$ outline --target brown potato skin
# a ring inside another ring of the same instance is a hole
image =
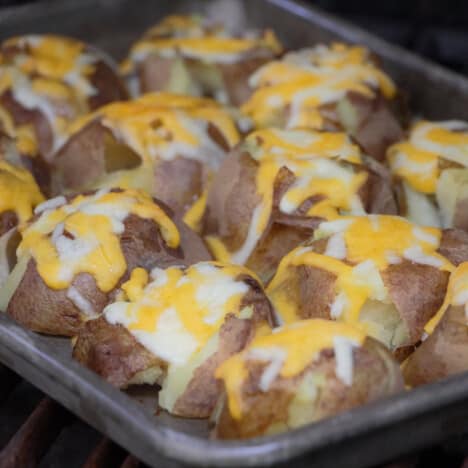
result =
[[[443,229],[438,252],[444,256],[456,266],[468,260],[468,233],[460,229]]]
[[[87,45],[83,51],[94,55],[98,60],[93,64],[94,70],[92,74],[88,76],[90,82],[97,90],[96,94],[88,98],[84,109],[76,102],[54,99],[50,101],[54,108],[56,115],[64,117],[69,121],[110,102],[128,99],[128,93],[123,82],[111,65],[103,58],[100,51]],[[15,124],[19,125],[28,123],[33,125],[39,145],[39,153],[46,161],[51,162],[53,154],[51,154],[53,137],[53,131],[43,113],[36,109],[27,109],[15,100],[11,92],[7,90],[0,97],[0,103],[11,115]],[[12,61],[17,54],[23,52],[23,48],[16,46],[8,46],[0,45],[0,53],[8,60]]]
[[[271,306],[259,284],[251,277],[241,278],[251,288],[244,297],[240,309],[249,305],[253,307],[253,316],[249,319],[240,319],[233,314],[228,314],[220,330],[220,334],[218,350],[196,369],[185,390],[176,401],[172,413],[182,417],[205,418],[210,415],[220,394],[221,385],[214,377],[214,371],[224,360],[243,349],[254,336],[256,325],[263,322],[273,326],[274,320]],[[88,321],[79,332],[74,346],[73,357],[117,387],[124,388],[128,386],[132,377],[138,372],[143,371],[161,363],[163,369],[167,366],[134,339],[128,330],[121,326],[109,324],[103,316],[95,320]]]
[[[436,314],[443,302],[448,283],[449,273],[427,265],[420,265],[405,260],[398,264],[390,265],[381,273],[382,279],[390,297],[409,333],[409,340],[405,343],[401,343],[401,347],[411,346],[418,343],[422,335],[425,324]],[[336,276],[328,271],[316,267],[301,265],[296,268],[296,273],[290,277],[288,281],[280,286],[291,295],[291,300],[299,302],[300,319],[322,318],[331,320],[330,309],[336,295],[335,288]],[[323,249],[323,242],[315,241],[309,244],[318,247],[314,249],[320,254]],[[399,353],[399,347],[394,352]]]
[[[138,342],[123,326],[108,323],[104,316],[88,321],[80,328],[73,350],[73,358],[99,375],[111,384],[119,388],[125,388],[133,376],[139,372],[155,366],[160,366],[164,368],[164,363],[158,359]]]
[[[367,338],[362,347],[353,350],[354,362],[353,383],[348,388],[335,374],[336,363],[333,349],[323,350],[318,357],[300,374],[291,378],[276,377],[267,392],[262,392],[259,387],[260,377],[267,364],[257,361],[249,361],[247,365],[248,376],[241,387],[243,406],[243,416],[238,420],[232,417],[227,404],[225,395],[221,396],[224,400],[220,415],[212,434],[215,438],[226,439],[241,439],[265,435],[268,428],[274,423],[283,423],[287,425],[289,407],[302,380],[309,373],[323,376],[326,384],[321,387],[317,399],[310,405],[310,412],[307,417],[309,423],[376,400],[403,390],[403,381],[398,364],[383,346],[371,338]]]
[[[211,415],[221,391],[221,383],[215,379],[214,372],[220,364],[236,353],[242,351],[254,337],[256,324],[260,322],[266,322],[271,326],[275,325],[271,306],[263,291],[257,282],[248,276],[243,280],[248,283],[251,288],[244,298],[241,307],[249,305],[253,306],[254,313],[251,319],[239,319],[233,314],[228,315],[220,330],[220,337],[218,350],[200,366],[196,370],[184,393],[179,397],[174,406],[173,413],[178,416],[185,417],[206,418]]]
[[[140,156],[135,153],[123,142],[119,142],[111,132],[103,126],[99,120],[91,122],[72,136],[56,154],[53,169],[53,193],[59,194],[66,190],[81,190],[95,182],[100,178],[113,172],[108,170],[106,162],[106,149],[105,137],[110,138],[114,143],[132,154],[133,159],[141,162]],[[200,162],[180,155],[169,161],[160,160],[154,163],[150,194],[166,204],[178,214],[183,214],[202,194],[207,182],[210,169]],[[213,127],[208,131],[214,141],[224,148],[226,143],[217,128]]]
[[[253,211],[261,199],[256,190],[256,179],[258,164],[249,154],[240,148],[236,148],[224,160],[210,187],[207,199],[207,209],[204,216],[202,234],[206,236],[218,235],[230,252],[235,252],[241,247],[247,235]],[[279,206],[281,197],[294,181],[296,176],[284,166],[279,172],[274,183],[274,193],[273,208],[269,223],[262,237],[245,265],[255,271],[265,283],[270,279],[283,256],[302,242],[309,238],[322,219],[305,216],[310,205],[320,200],[318,198],[306,200],[293,214],[280,213]],[[371,213],[397,214],[397,208],[388,179],[383,175],[387,172],[379,166],[382,174],[359,165],[356,170],[368,171],[369,176],[359,193],[365,208]]]
[[[353,136],[364,152],[381,162],[385,161],[387,148],[392,144],[404,138],[403,130],[399,121],[391,110],[390,104],[379,92],[376,98],[370,99],[358,93],[352,92],[348,92],[346,97],[349,101],[355,110],[358,118],[357,129]]]
[[[148,270],[157,266],[163,268],[174,264],[178,265],[201,259],[205,260],[210,258],[200,238],[181,222],[181,246],[177,249],[172,249],[167,246],[162,238],[157,225],[151,220],[140,218],[134,215],[129,215],[124,223],[125,231],[120,237],[121,248],[127,263],[127,270],[113,290],[105,295],[98,287],[93,277],[87,274],[78,274],[71,284],[95,307],[96,313],[100,313],[105,306],[112,300],[120,285],[128,279],[131,271],[139,266]],[[47,334],[69,336],[73,336],[77,334],[87,317],[77,309],[71,300],[66,297],[67,289],[55,290],[48,287],[39,275],[34,260],[29,261],[25,274],[9,302],[6,312],[19,323],[34,331]],[[184,248],[188,248],[186,254]]]
[[[460,306],[449,306],[444,315],[432,334],[418,347],[403,366],[403,374],[406,384],[413,387],[439,380],[468,370],[468,329],[464,307]]]

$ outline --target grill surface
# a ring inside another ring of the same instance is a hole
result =
[[[84,468],[147,468],[144,464],[123,449],[77,418],[61,406],[7,368],[0,365],[0,468]],[[374,468],[424,468],[428,466],[443,466],[447,468],[468,468],[467,435],[452,439],[443,445],[439,445],[390,464]]]

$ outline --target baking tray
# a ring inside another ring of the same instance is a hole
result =
[[[238,467],[256,466],[333,467],[361,467],[376,464],[468,430],[468,373],[341,414],[318,423],[277,436],[230,442],[209,440],[207,422],[170,417],[163,412],[154,416],[155,399],[147,389],[132,390],[130,396],[113,388],[98,377],[72,360],[69,340],[42,336],[25,330],[0,313],[0,360],[96,428],[104,433],[148,464],[155,467],[211,466]],[[288,0],[224,0],[204,1],[182,0],[96,0],[66,1],[50,0],[12,9],[0,10],[0,39],[18,34],[49,32],[73,35],[101,47],[117,59],[122,58],[129,45],[147,27],[164,15],[175,12],[202,12],[229,22],[234,29],[272,26],[288,47],[295,48],[337,38],[367,45],[382,57],[384,66],[404,89],[410,93],[412,110],[431,118],[468,118],[468,80],[406,52],[316,9]]]

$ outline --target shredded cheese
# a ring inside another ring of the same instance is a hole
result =
[[[247,137],[242,146],[258,166],[256,177],[256,191],[260,197],[260,201],[253,211],[247,235],[242,246],[235,252],[230,252],[223,243],[223,239],[216,236],[209,236],[205,239],[217,259],[243,264],[247,261],[267,228],[272,213],[275,182],[281,168],[287,168],[294,174],[295,180],[282,196],[279,206],[280,211],[286,214],[292,214],[306,201],[314,197],[319,199],[306,211],[305,216],[327,219],[334,219],[344,213],[363,214],[362,204],[358,192],[367,179],[367,172],[357,170],[353,164],[360,165],[361,155],[358,147],[354,145],[346,134],[298,130],[288,130],[266,129],[253,132]]]
[[[47,285],[55,290],[69,287],[77,273],[88,273],[93,275],[99,288],[105,292],[112,290],[126,271],[127,265],[120,244],[120,236],[124,230],[123,222],[128,215],[133,214],[139,217],[153,220],[158,226],[165,241],[169,247],[176,248],[180,243],[179,233],[175,225],[159,206],[152,201],[151,197],[142,192],[131,190],[119,192],[110,192],[103,190],[91,195],[79,195],[66,204],[43,210],[38,218],[21,229],[22,239],[17,251],[18,257],[30,256],[36,261],[38,272]]]
[[[350,90],[371,98],[379,89],[386,98],[394,97],[396,89],[390,78],[377,68],[372,60],[368,50],[359,46],[350,46],[340,43],[333,43],[329,47],[322,45],[286,54],[280,61],[272,61],[258,69],[250,78],[250,84],[254,91],[251,97],[242,107],[242,111],[254,121],[257,127],[265,127],[274,125],[286,128],[309,128],[322,129],[325,122],[320,110],[322,105],[339,102]]]
[[[262,35],[246,35],[242,37],[235,37],[229,34],[227,30],[220,26],[211,27],[200,16],[170,16],[151,28],[138,42],[134,44],[127,59],[121,66],[124,73],[134,72],[137,65],[151,55],[157,55],[165,58],[172,57],[181,57],[185,59],[198,60],[208,63],[236,63],[248,56],[271,56],[280,52],[282,48],[274,34],[271,30],[266,30]]]
[[[267,289],[268,295],[284,323],[291,323],[301,319],[300,311],[301,305],[299,297],[291,297],[290,291],[284,286],[295,273],[297,267],[302,265],[315,267],[331,273],[336,276],[335,289],[335,300],[330,306],[331,318],[355,324],[359,323],[360,310],[368,300],[376,300],[382,302],[389,302],[388,292],[382,280],[381,273],[390,265],[406,259],[419,264],[430,265],[443,270],[452,271],[454,267],[447,259],[437,252],[442,232],[437,228],[419,227],[400,217],[380,215],[371,217],[347,217],[331,222],[323,222],[314,233],[314,239],[328,238],[328,244],[325,253],[332,249],[338,235],[343,238],[346,255],[335,257],[316,253],[313,249],[313,242],[310,246],[297,248],[283,258],[275,275]]]
[[[267,392],[278,376],[285,378],[291,378],[299,374],[312,364],[322,351],[328,349],[335,350],[336,368],[336,375],[347,385],[352,385],[352,351],[354,347],[362,345],[365,339],[365,334],[360,330],[346,324],[317,319],[312,319],[284,326],[267,335],[258,335],[245,350],[227,360],[217,369],[215,374],[217,378],[223,381],[227,393],[229,409],[232,417],[239,420],[242,416],[242,388],[248,377],[248,361],[259,361],[268,363],[260,379],[259,385],[260,391]]]
[[[123,325],[146,348],[156,356],[165,361],[171,366],[181,366],[187,364],[193,355],[205,346],[210,339],[218,332],[227,315],[231,314],[240,315],[242,301],[249,288],[245,282],[237,279],[241,275],[250,274],[245,268],[212,262],[202,262],[186,268],[174,266],[166,269],[153,270],[150,279],[142,269],[136,269],[132,272],[130,280],[121,286],[127,297],[104,308],[104,316],[109,323]]]
[[[457,121],[449,121],[437,122],[419,121],[411,129],[407,140],[393,145],[387,150],[387,158],[393,173],[402,179],[414,190],[426,194],[435,194],[437,187],[437,182],[441,173],[441,163],[444,161],[468,168],[468,123]]]
[[[0,94],[10,91],[17,102],[26,109],[39,110],[46,118],[52,131],[52,144],[51,153],[57,149],[66,138],[66,124],[76,117],[89,111],[88,98],[96,94],[97,90],[91,83],[91,77],[95,70],[95,65],[100,59],[97,55],[86,50],[86,44],[74,39],[50,35],[30,35],[12,38],[2,43],[0,50]],[[33,157],[38,151],[38,137],[31,125],[6,125],[8,135],[15,140],[19,153]],[[0,121],[12,120],[7,109],[0,107]],[[66,102],[67,108],[63,111],[56,110],[59,102]],[[16,49],[15,53],[10,52]]]

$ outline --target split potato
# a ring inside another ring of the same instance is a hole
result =
[[[364,47],[333,43],[329,46],[319,45],[286,54],[281,60],[269,62],[257,70],[249,79],[249,83],[253,90],[251,97],[241,108],[246,115],[251,118],[257,128],[271,127],[288,128],[309,128],[321,130],[344,130],[354,138],[364,152],[380,161],[385,160],[385,152],[388,146],[403,137],[402,126],[403,117],[394,110],[399,99],[395,84],[378,66],[376,58]]]
[[[285,256],[267,289],[267,293],[275,308],[280,311],[280,322],[289,323],[310,318],[323,318],[341,321],[362,327],[371,336],[387,346],[402,361],[422,339],[425,325],[437,312],[443,303],[450,274],[456,263],[468,260],[466,237],[457,235],[455,231],[441,232],[438,228],[420,227],[398,216],[372,216],[364,217],[344,217],[334,221],[321,223],[311,240]]]
[[[346,134],[337,132],[321,132],[310,130],[292,130],[264,129],[253,132],[225,159],[208,192],[206,212],[203,221],[203,234],[215,257],[221,260],[244,264],[258,274],[265,283],[272,277],[281,258],[300,243],[308,239],[321,221],[325,219],[332,219],[345,214],[386,213],[395,214],[397,210],[392,190],[384,168],[374,160],[371,167],[366,165],[358,146],[353,144]]]
[[[79,190],[104,187],[141,188],[164,202],[180,215],[193,208],[186,216],[192,225],[196,225],[203,212],[204,191],[214,171],[218,168],[226,153],[238,142],[239,136],[235,121],[224,108],[212,100],[171,94],[155,93],[130,102],[110,104],[80,120],[75,124],[67,141],[55,157],[54,188],[55,194],[67,190]]]
[[[398,364],[383,346],[357,329],[349,325],[318,319],[310,319],[276,329],[274,333],[257,337],[240,353],[221,364],[215,374],[220,381],[224,390],[214,414],[215,427],[213,433],[216,438],[229,439],[246,438],[279,433],[299,427],[393,394],[403,390],[403,381]]]
[[[444,303],[437,314],[425,327],[427,335],[421,344],[403,365],[403,373],[406,384],[412,387],[442,379],[452,375],[468,371],[468,323],[467,319],[468,301],[468,263],[463,263],[451,274],[448,290]]]
[[[223,103],[238,105],[245,101],[250,93],[248,78],[257,68],[275,57],[282,51],[282,47],[271,30],[267,30],[261,33],[248,33],[241,36],[234,36],[221,25],[213,24],[198,15],[189,16],[169,16],[148,30],[141,39],[133,45],[126,60],[122,65],[122,70],[128,81],[134,95],[152,91],[163,91],[196,96],[206,96],[213,97]]]
[[[66,128],[72,120],[110,102],[128,98],[125,86],[118,76],[114,64],[106,55],[93,47],[72,38],[50,35],[26,35],[9,39],[0,44],[0,135],[12,140],[23,164],[35,168],[33,172],[41,170],[39,165],[51,162],[54,153],[61,145],[66,135]]]
[[[447,228],[454,227],[468,231],[468,123],[460,121],[451,121],[437,122],[421,121],[414,124],[410,130],[406,140],[391,146],[387,152],[387,157],[390,168],[400,189],[400,212],[410,220],[422,224]]]
[[[179,416],[202,418],[210,415],[219,395],[220,385],[214,378],[215,368],[235,353],[241,351],[259,330],[268,330],[274,325],[271,306],[258,280],[246,268],[213,262],[200,262],[187,268],[179,266],[153,269],[150,276],[142,269],[135,269],[132,273],[130,280],[122,285],[123,294],[104,309],[103,315],[95,320],[88,321],[80,331],[74,344],[73,357],[100,375],[113,385],[122,388],[137,384],[160,384],[159,406],[171,413]]]
[[[34,331],[53,335],[74,336],[86,320],[99,315],[103,309],[118,294],[121,284],[127,280],[131,271],[138,266],[149,270],[157,266],[189,263],[210,258],[201,240],[190,229],[180,222],[176,225],[169,210],[163,204],[155,202],[145,193],[134,190],[123,191],[114,189],[95,192],[66,198],[61,196],[49,200],[36,207],[36,216],[28,223],[19,228],[21,239],[17,248],[15,265],[0,291],[0,308],[19,323]]]

